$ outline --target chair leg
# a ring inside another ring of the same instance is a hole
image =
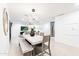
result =
[[[42,57],[44,53],[44,46],[42,44],[42,55],[41,53]]]
[[[33,49],[33,54],[31,55],[35,56],[35,46],[33,46],[34,50]]]
[[[31,52],[31,56],[33,56],[33,49]]]
[[[51,57],[51,50],[49,48],[49,54]]]

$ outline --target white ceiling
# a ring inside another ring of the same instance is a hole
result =
[[[25,3],[27,4],[23,3],[10,3],[8,4],[7,4],[9,12],[10,18],[10,20],[16,22],[27,23],[27,19],[28,20],[33,18],[31,18],[32,15],[36,15],[32,17],[36,18],[34,19],[38,21],[36,23],[34,20],[35,24],[42,24],[43,24],[53,19],[51,18],[57,15],[64,14],[75,10],[78,9],[76,5],[75,7],[75,4],[71,3],[27,3],[29,4]],[[29,19],[28,19],[25,17],[23,16],[25,15],[29,16]],[[32,12],[33,7],[35,10],[34,14]],[[24,18],[25,18],[25,19],[24,20]],[[31,20],[31,21],[32,21],[33,20]],[[40,23],[38,23],[38,22],[39,22]]]

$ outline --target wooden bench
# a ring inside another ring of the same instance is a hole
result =
[[[21,40],[18,42],[20,42],[20,46],[23,54],[24,56],[28,56],[32,55],[33,48],[28,42],[23,39],[19,39]]]

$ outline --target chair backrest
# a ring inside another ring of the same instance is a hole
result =
[[[43,34],[41,31],[40,36],[44,36],[44,32]]]
[[[42,44],[45,44],[46,43],[49,48],[50,46],[50,35],[45,35],[47,36],[43,36],[43,40]]]
[[[45,42],[49,42],[50,40],[50,36],[48,34],[47,36],[43,36],[43,40],[44,44]]]
[[[37,35],[39,35],[39,32],[34,33]]]

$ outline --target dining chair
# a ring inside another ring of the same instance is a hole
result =
[[[39,32],[34,33],[37,35],[39,35]]]
[[[51,56],[50,43],[50,36],[49,35],[47,36],[43,36],[43,39],[42,44],[40,44],[36,45],[36,53],[38,56],[42,56],[46,53]],[[48,53],[47,51],[48,48]]]
[[[40,32],[40,36],[44,36],[44,33]]]

